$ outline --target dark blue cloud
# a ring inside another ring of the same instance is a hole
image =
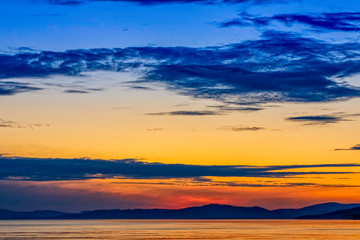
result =
[[[339,116],[325,115],[317,115],[313,116],[306,116],[290,117],[286,120],[300,122],[304,122],[310,124],[322,124],[337,123],[341,121],[346,121],[343,117]]]
[[[177,111],[165,112],[153,113],[149,113],[146,115],[159,116],[167,115],[174,116],[206,116],[219,115],[223,115],[223,113],[216,111],[209,111],[205,110],[203,111]]]
[[[66,93],[83,94],[88,93],[90,93],[88,91],[80,90],[73,89],[69,89],[64,91]]]
[[[139,86],[129,86],[130,89],[143,90],[150,90],[151,91],[155,89],[149,88],[151,87]]]
[[[261,40],[255,40],[221,46],[197,48],[181,47],[147,47],[107,49],[71,50],[63,52],[44,51],[40,52],[23,52],[13,55],[0,54],[0,89],[8,88],[10,92],[0,91],[0,94],[12,94],[23,91],[38,90],[27,85],[16,85],[16,83],[6,82],[4,79],[24,77],[46,77],[54,75],[79,76],[85,72],[100,71],[128,72],[133,71],[142,75],[139,80],[132,83],[138,86],[145,83],[163,83],[171,91],[197,98],[218,100],[224,103],[247,104],[274,102],[320,102],[344,100],[360,96],[360,89],[340,81],[342,77],[351,76],[360,72],[359,43],[333,44],[310,38],[304,38],[296,34],[271,31],[266,31]]]
[[[347,114],[340,112],[341,113],[336,113],[320,115],[310,115],[302,116],[290,117],[286,118],[286,120],[298,122],[303,122],[307,125],[323,125],[332,123],[336,123],[346,121],[350,121],[352,120],[347,117],[357,117],[360,115],[358,114]]]
[[[231,106],[230,102],[228,105],[209,105],[206,107],[217,109],[218,111],[225,112],[253,112],[263,110],[264,108],[256,106],[251,106],[245,107],[247,106],[242,107],[236,106]]]
[[[331,13],[309,14],[280,14],[269,17],[254,16],[246,13],[242,13],[239,18],[231,19],[233,20],[226,21],[220,24],[222,27],[241,26],[267,26],[274,22],[280,22],[290,26],[296,23],[302,24],[310,27],[314,29],[328,31],[360,31],[360,12],[341,12],[337,13]]]
[[[34,91],[41,90],[42,88],[31,86],[31,84],[27,83],[22,83],[11,81],[1,81],[0,79],[0,95],[12,95],[23,92]],[[1,66],[1,62],[0,64]]]
[[[314,168],[343,167],[360,167],[360,164],[335,164],[313,165],[295,165],[273,166],[265,166],[229,165],[225,166],[213,165],[197,165],[175,164],[153,163],[143,162],[132,159],[114,160],[109,161],[96,159],[97,160],[81,159],[51,159],[12,157],[1,156],[0,159],[0,179],[7,180],[23,180],[46,181],[67,180],[120,177],[146,179],[191,178],[211,176],[224,177],[284,177],[308,174],[332,174],[335,172],[327,172],[285,171],[283,170]],[[347,174],[352,172],[337,172],[340,174]]]
[[[360,144],[358,144],[349,148],[341,149],[334,149],[337,151],[360,151]]]
[[[162,112],[148,113],[145,115],[160,116],[168,115],[171,116],[206,116],[221,115],[225,115],[232,112],[251,112],[263,110],[264,108],[254,106],[254,107],[248,106],[250,107],[245,107],[231,106],[231,104],[227,104],[229,105],[212,105],[206,106],[211,109],[216,109],[214,110],[182,110],[178,111]]]
[[[265,32],[264,40],[254,41],[246,41],[242,43],[222,47],[205,49],[189,54],[187,61],[167,62],[159,65],[153,70],[148,72],[144,79],[151,81],[169,83],[169,89],[185,94],[201,98],[213,98],[226,102],[249,103],[278,102],[317,102],[339,100],[359,95],[359,90],[348,85],[338,83],[330,78],[342,74],[343,76],[352,74],[360,69],[353,68],[359,64],[357,60],[353,61],[348,57],[353,54],[350,49],[355,45],[334,45],[312,39],[302,38],[296,35],[276,32]],[[187,54],[185,50],[182,54]],[[353,70],[350,74],[349,69]]]

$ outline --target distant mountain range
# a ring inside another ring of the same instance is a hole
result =
[[[50,211],[46,210],[42,211],[24,212],[17,212],[8,210],[4,210],[0,209],[0,219],[46,219],[57,218],[68,214],[66,213],[55,211]]]
[[[335,211],[330,213],[315,215],[309,215],[301,216],[298,218],[303,219],[354,219],[359,220],[360,218],[360,207],[355,207],[357,208],[354,208],[342,210]]]
[[[102,210],[86,211],[78,213],[67,213],[54,211],[17,212],[8,210],[0,210],[0,219],[87,219],[360,219],[360,204],[324,203],[297,209],[285,209],[269,210],[259,207],[239,207],[227,205],[211,204],[203,206],[178,209],[135,209],[121,210],[117,209],[111,210]]]

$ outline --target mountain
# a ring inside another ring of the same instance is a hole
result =
[[[70,213],[65,213],[63,212],[46,210],[29,212],[19,212],[7,210],[0,209],[0,219],[42,219],[57,218],[61,216],[67,215]]]
[[[355,207],[357,208],[348,209],[344,210],[340,210],[329,213],[317,215],[307,215],[299,217],[299,219],[360,219],[360,207]]]
[[[91,211],[84,214],[76,214],[64,216],[61,218],[70,219],[295,219],[304,215],[316,215],[329,213],[338,210],[350,209],[356,207],[360,207],[360,204],[323,203],[298,209],[280,209],[271,211],[260,207],[238,207],[227,205],[212,204],[199,207],[191,207],[177,210],[161,209],[145,209],[123,210],[101,210]]]
[[[7,210],[0,210],[0,219],[298,219],[360,219],[360,204],[323,203],[298,209],[279,209],[271,211],[260,207],[241,207],[226,205],[212,204],[196,207],[191,207],[180,209],[133,209],[121,210],[117,209],[111,210],[103,210],[85,211],[78,213],[66,213],[55,211],[18,212]]]
[[[325,203],[309,206],[303,208],[297,209],[279,209],[271,211],[279,218],[287,219],[296,218],[306,215],[319,215],[337,211],[340,210],[344,210],[353,208],[358,207],[360,207],[360,204],[344,204],[333,202],[328,202],[330,203]]]
[[[123,210],[98,210],[89,212],[82,214],[75,214],[61,217],[64,219],[258,219],[273,218],[272,212],[266,209],[258,207],[238,207],[227,205],[210,204],[199,207],[192,207],[174,210],[164,209],[145,209]]]

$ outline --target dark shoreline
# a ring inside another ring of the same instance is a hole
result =
[[[79,213],[69,213],[45,210],[46,211],[20,212],[5,210],[0,210],[0,220],[92,220],[181,220],[298,220],[332,219],[337,220],[341,219],[346,220],[360,220],[360,204],[324,203],[297,209],[282,209],[270,210],[259,207],[240,207],[228,205],[211,204],[197,207],[192,207],[180,209],[133,209],[121,210],[117,209],[107,210],[84,211]]]

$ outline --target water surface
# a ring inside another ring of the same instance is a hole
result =
[[[72,239],[107,240],[113,239],[120,240],[181,240],[185,239],[194,240],[216,240],[220,239],[225,240],[249,240],[263,240],[274,239],[278,240],[297,239],[336,240],[360,240],[360,221],[342,220],[62,220],[40,221],[31,220],[27,221],[0,221],[0,240],[13,240],[24,239],[28,240],[45,239],[64,239],[68,240]]]

